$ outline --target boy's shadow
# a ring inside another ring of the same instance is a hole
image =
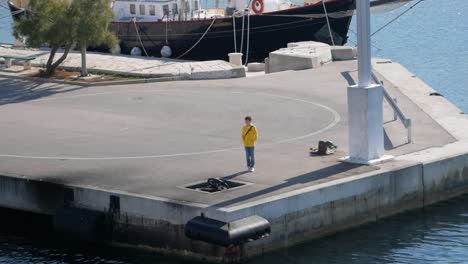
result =
[[[249,173],[249,171],[247,170],[239,172],[229,175],[219,178],[222,180],[230,180],[242,175]]]

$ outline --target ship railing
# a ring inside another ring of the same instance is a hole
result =
[[[412,121],[411,119],[406,117],[406,116],[400,108],[397,103],[397,99],[390,96],[387,91],[383,87],[383,96],[384,98],[388,103],[391,107],[393,111],[393,120],[391,121],[397,121],[398,119],[400,120],[407,131],[407,143],[409,144],[413,142],[412,133]],[[372,77],[375,83],[383,86],[383,81],[380,80],[374,72],[372,72]]]

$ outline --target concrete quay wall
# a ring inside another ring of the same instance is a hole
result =
[[[284,248],[312,239],[320,237],[406,211],[423,207],[440,201],[449,199],[468,192],[468,153],[427,163],[419,163],[370,175],[357,176],[350,179],[328,183],[323,186],[316,186],[310,191],[288,197],[283,197],[265,204],[257,204],[243,210],[237,210],[231,216],[235,218],[248,214],[255,214],[263,216],[270,220],[272,227],[272,234],[268,239],[247,244],[245,251],[247,255]],[[279,216],[278,212],[287,212]]]
[[[161,198],[149,197],[115,191],[105,190],[89,187],[65,185],[28,179],[23,177],[16,177],[0,175],[0,207],[42,214],[51,216],[56,221],[62,222],[57,231],[68,233],[74,239],[111,243],[121,246],[137,247],[141,246],[168,254],[215,261],[220,260],[224,254],[223,248],[191,241],[185,237],[184,228],[185,223],[202,212],[203,205],[179,202]],[[118,207],[112,204],[118,196]]]
[[[162,252],[186,257],[218,261],[233,257],[238,258],[256,255],[273,250],[282,249],[307,240],[319,237],[391,215],[447,199],[468,191],[468,153],[425,163],[402,164],[398,167],[391,166],[379,171],[328,182],[307,188],[228,208],[214,208],[196,204],[184,203],[129,194],[82,187],[67,186],[4,176],[0,177],[0,206],[51,215],[57,217],[65,208],[83,209],[100,213],[104,221],[110,225],[110,231],[104,235],[105,242],[112,242],[120,245],[145,246]],[[199,214],[225,221],[232,221],[252,215],[259,215],[269,220],[272,225],[272,234],[267,238],[252,242],[233,250],[193,241],[186,238],[184,232],[184,226],[187,221]],[[91,228],[73,226],[76,220],[64,225],[70,232],[88,230],[89,234],[82,234],[93,240],[98,237]],[[93,216],[83,211],[75,211],[84,220],[76,225],[95,224]],[[118,197],[118,206],[112,210],[112,197]],[[71,196],[70,189],[73,193],[72,201],[68,200]]]

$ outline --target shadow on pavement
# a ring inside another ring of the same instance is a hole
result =
[[[79,90],[86,87],[69,86],[64,84],[48,83],[45,81],[40,81],[36,82],[24,80],[12,79],[0,79],[0,106],[9,104],[22,103],[22,102],[40,99],[50,96],[74,91]]]
[[[247,171],[242,171],[237,173],[231,174],[233,175],[228,175],[221,178],[223,180],[230,180],[242,175],[249,173],[249,171],[245,170]]]
[[[285,181],[284,183],[277,185],[255,192],[213,205],[209,208],[217,208],[229,206],[262,196],[294,185],[306,184],[315,181],[340,174],[352,175],[362,173],[366,171],[370,171],[377,170],[379,167],[371,166],[365,166],[357,164],[343,163],[339,163],[334,165],[291,178]]]

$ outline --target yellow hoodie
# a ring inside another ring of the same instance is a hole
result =
[[[246,125],[243,126],[242,131],[241,138],[242,136],[244,146],[247,147],[251,147],[255,146],[255,142],[256,142],[258,136],[256,127],[252,123],[251,127],[252,127],[249,132],[249,127]]]

